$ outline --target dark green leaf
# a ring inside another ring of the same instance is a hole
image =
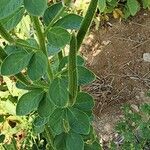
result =
[[[77,67],[78,71],[78,84],[81,85],[85,85],[90,83],[95,80],[95,76],[94,73],[93,73],[85,67],[81,66],[79,66]]]
[[[68,111],[68,119],[71,129],[77,133],[82,134],[88,134],[90,131],[90,124],[88,116],[83,112],[78,109],[74,108],[70,109]]]
[[[85,144],[85,145],[84,149],[87,150],[102,150],[101,146],[100,145],[96,140],[95,142],[94,142],[91,144]]]
[[[23,0],[0,0],[0,20],[5,18],[13,14],[22,4]]]
[[[44,14],[43,19],[44,23],[47,25],[51,22],[61,9],[62,7],[62,3],[60,2],[52,5],[48,8],[46,10]]]
[[[48,61],[47,58],[44,53],[40,52],[36,52],[32,57],[29,63],[28,68],[28,74],[31,80],[37,80],[39,79],[46,73],[48,65]]]
[[[1,20],[0,23],[6,28],[4,29],[11,30],[15,27],[17,26],[17,25],[21,20],[23,16],[25,10],[23,10],[25,9],[21,7],[11,15],[6,18]]]
[[[38,108],[38,112],[39,116],[44,117],[49,117],[53,112],[55,108],[55,106],[47,95],[45,95],[39,104]]]
[[[138,1],[136,0],[128,0],[127,3],[127,5],[132,16],[133,16],[139,11],[140,7],[140,5]]]
[[[0,143],[4,143],[3,142],[5,138],[5,135],[4,134],[0,134]]]
[[[76,99],[76,103],[75,103],[74,107],[78,108],[80,110],[85,111],[83,112],[90,111],[91,111],[94,106],[94,101],[92,97],[92,96],[87,93],[81,92],[79,92]]]
[[[34,126],[32,127],[33,131],[35,134],[39,134],[43,132],[44,132],[45,126],[45,125],[41,126]]]
[[[49,90],[49,94],[50,98],[55,105],[62,107],[66,105],[68,101],[69,97],[69,93],[67,88],[65,79],[61,78],[57,78],[55,79],[54,79],[50,85]]]
[[[30,53],[28,53],[24,51],[25,52],[21,51],[23,52],[19,52],[13,53],[4,59],[4,60],[1,66],[1,74],[6,76],[10,75],[14,75],[22,71],[28,64],[32,56],[32,54]]]
[[[67,150],[66,147],[66,140],[67,134],[63,133],[61,133],[61,134],[56,136],[54,140],[54,144],[58,150]]]
[[[5,51],[7,54],[8,55],[13,54],[11,53],[21,52],[23,52],[21,51],[25,52],[25,49],[17,47],[18,46],[10,45],[6,45],[5,47]]]
[[[66,29],[69,29],[74,30],[72,29],[78,30],[80,27],[82,19],[82,17],[78,15],[74,14],[70,14],[68,15],[67,15],[64,17],[58,20],[54,25],[55,26],[59,26]]]
[[[43,118],[39,116],[37,116],[34,120],[33,125],[39,127],[37,126],[42,126],[46,124],[48,120],[47,118]]]
[[[49,122],[48,123],[50,126],[55,135],[57,135],[63,132],[64,131],[63,122],[64,118],[65,120],[64,110],[62,109],[55,109],[51,116],[49,118]]]
[[[66,146],[67,150],[84,150],[84,142],[81,135],[80,135],[76,133],[70,132],[71,133],[67,134],[66,141]]]
[[[63,58],[60,63],[59,66],[58,70],[61,71],[65,66],[68,62],[68,56],[67,56],[63,57]],[[77,65],[81,66],[85,64],[85,61],[83,57],[79,55],[77,55]]]
[[[57,47],[55,47],[52,45],[48,44],[48,49],[47,47],[48,53],[48,55],[51,56],[57,54],[61,49]]]
[[[67,45],[70,41],[70,35],[68,31],[60,27],[55,27],[51,28],[48,32],[47,37],[49,44],[50,44],[55,47],[57,48],[61,48]]]
[[[46,10],[47,6],[47,0],[24,0],[24,5],[26,9],[31,15],[36,16],[42,16],[43,15],[45,10]]]
[[[30,112],[36,110],[39,104],[39,103],[41,100],[43,96],[43,90],[37,89],[35,90],[33,90],[23,95],[22,95],[17,104],[16,110],[16,114],[21,116],[29,114]]]

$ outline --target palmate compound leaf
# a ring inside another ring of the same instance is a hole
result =
[[[52,27],[48,32],[47,37],[49,44],[57,48],[61,48],[67,45],[70,41],[70,35],[68,31],[60,27]]]
[[[40,52],[36,52],[32,57],[29,63],[28,68],[28,74],[31,80],[38,80],[40,78],[46,73],[48,65],[48,61],[47,58],[44,53]]]
[[[45,10],[46,10],[47,6],[47,0],[24,0],[24,4],[25,8],[29,14],[33,15],[34,16],[42,16],[43,15]]]
[[[58,78],[54,79],[50,85],[49,90],[49,95],[51,100],[56,106],[63,107],[67,104],[69,97],[69,93],[67,88],[66,79],[64,78]]]
[[[28,53],[25,51],[21,51],[19,52],[13,53],[6,57],[2,63],[1,68],[1,74],[5,76],[15,75],[16,74],[20,72],[24,69],[25,69],[29,62],[32,56],[32,53]]]
[[[16,114],[20,116],[26,115],[35,110],[36,110],[43,96],[44,92],[42,89],[36,89],[31,91],[27,93],[26,93],[20,97],[20,98],[17,104],[16,109]]]
[[[87,135],[90,131],[90,121],[87,115],[82,111],[76,108],[71,108],[70,110],[69,108],[67,113],[69,124],[72,130],[77,133],[82,134],[83,134]]]
[[[0,20],[1,20],[11,15],[22,5],[23,1],[24,0],[0,0]]]
[[[4,27],[6,28],[4,29],[11,30],[15,27],[17,26],[17,25],[21,20],[23,16],[25,9],[22,7],[21,7],[18,9],[11,15],[6,18],[2,19],[0,22],[3,26]]]
[[[66,29],[77,30],[79,29],[82,21],[82,17],[78,15],[74,14],[69,14],[64,17],[58,20],[54,25],[55,26],[59,26]]]

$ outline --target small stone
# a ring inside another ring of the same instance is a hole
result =
[[[150,53],[144,53],[143,56],[143,60],[146,62],[150,62]]]

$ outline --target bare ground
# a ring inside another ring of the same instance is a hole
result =
[[[146,11],[141,11],[137,16],[127,21],[122,21],[120,22],[113,19],[106,23],[107,27],[101,26],[99,30],[92,29],[89,35],[86,39],[82,47],[81,52],[85,58],[87,62],[87,66],[97,75],[97,80],[88,86],[84,87],[84,89],[93,95],[95,99],[95,109],[94,107],[95,118],[94,125],[96,129],[98,135],[102,138],[103,142],[107,142],[110,139],[116,134],[114,131],[114,127],[117,121],[121,119],[123,115],[121,109],[123,105],[128,103],[132,104],[132,107],[136,109],[141,103],[146,102],[150,103],[150,98],[146,97],[146,93],[150,88],[150,62],[145,61],[143,58],[143,53],[150,53],[150,12]]]

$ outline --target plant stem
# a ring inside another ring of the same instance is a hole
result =
[[[37,52],[38,49],[32,46],[25,44],[18,40],[20,39],[17,39],[17,40],[12,37],[6,29],[5,31],[5,29],[1,24],[0,22],[0,35],[6,40],[10,43],[17,46],[26,48],[32,50],[36,50]]]
[[[69,104],[70,106],[74,105],[74,102],[75,104],[78,89],[77,80],[77,59],[76,55],[77,51],[77,42],[75,34],[73,33],[70,43],[69,58],[68,70],[69,86],[69,94],[70,92],[69,100]]]
[[[81,24],[81,26],[77,34],[77,51],[79,50],[81,45],[88,30],[91,24],[97,7],[97,4],[98,0],[91,0],[90,4],[89,5],[88,9],[84,18]]]
[[[60,15],[65,11],[66,7],[64,5],[57,14],[49,24],[44,33],[46,36],[49,30],[54,24],[57,19],[59,19]]]
[[[45,126],[45,131],[47,138],[49,144],[51,148],[51,150],[56,150],[56,149],[53,144],[53,137],[50,133],[49,131],[50,129],[46,124]]]
[[[38,17],[33,16],[32,18],[34,25],[37,35],[39,42],[40,50],[42,50],[42,52],[47,56],[47,60],[48,58],[47,49],[45,43],[46,43],[44,35],[42,31],[41,25],[39,20]],[[48,62],[48,70],[47,71],[50,82],[53,78],[53,74],[50,64],[49,59]]]
[[[0,46],[0,58],[2,62],[7,56],[7,55],[3,48]]]
[[[5,31],[5,29],[0,22],[0,32],[1,36],[5,39],[10,43],[15,43],[15,41],[7,31],[6,29]]]

